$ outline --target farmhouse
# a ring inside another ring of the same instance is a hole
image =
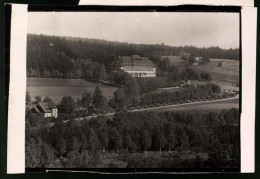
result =
[[[36,104],[29,104],[26,106],[28,110],[29,110],[34,113],[42,114],[45,117],[43,118],[52,117],[57,118],[58,116],[58,110],[55,105],[54,103],[38,103]]]
[[[138,55],[134,55],[130,56],[119,56],[117,60],[113,61],[110,65],[111,70],[114,71],[120,70],[120,69],[130,74],[131,76],[136,77],[156,77],[156,67],[152,61],[145,57],[141,57]]]

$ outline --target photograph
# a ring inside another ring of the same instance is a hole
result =
[[[241,154],[240,142],[241,82],[240,12],[196,11],[185,10],[181,11],[153,11],[144,9],[143,11],[97,11],[93,10],[77,11],[29,11],[27,18],[26,71],[25,128],[25,166],[28,171],[36,169],[78,169],[82,170],[115,169],[151,169],[148,171],[157,171],[161,169],[174,172],[240,172]]]

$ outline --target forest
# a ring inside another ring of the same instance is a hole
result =
[[[159,45],[134,44],[119,42],[115,42],[103,40],[71,37],[65,37],[41,35],[28,34],[27,39],[27,76],[29,77],[76,78],[85,78],[97,80],[104,78],[102,75],[96,78],[95,74],[104,74],[104,70],[108,71],[108,65],[119,55],[131,55],[136,54],[142,56],[147,57],[157,65],[159,63],[161,56],[178,55],[178,57],[182,51],[193,54],[195,56],[207,56],[211,58],[230,59],[239,60],[239,49],[222,49],[218,47],[199,48],[191,46],[178,47],[174,47],[161,44]]]
[[[27,122],[26,127],[26,168],[85,168],[90,168],[97,167],[102,160],[102,156],[109,156],[113,155],[126,163],[128,168],[197,168],[197,172],[207,168],[226,168],[239,169],[240,153],[240,135],[239,125],[240,117],[238,109],[231,109],[218,112],[209,112],[205,113],[199,112],[194,113],[186,112],[134,112],[134,113],[123,111],[116,113],[112,119],[103,116],[81,121],[71,120],[65,123],[58,118],[54,126],[50,127],[33,128]],[[194,159],[182,159],[178,157],[178,153],[185,150],[190,151],[197,151]],[[149,152],[156,152],[158,157],[148,155]],[[107,166],[115,168],[121,167],[112,163]],[[200,156],[202,152],[207,154],[207,159]],[[166,153],[168,157],[164,157]]]

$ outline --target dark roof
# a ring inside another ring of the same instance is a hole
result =
[[[39,103],[37,106],[38,109],[42,112],[46,113],[51,112],[49,109],[47,105],[47,103]]]
[[[44,103],[39,103],[37,106],[40,111],[41,109],[41,111],[46,113],[47,112],[51,112],[51,109],[56,108],[55,104],[51,102],[46,102]]]
[[[26,108],[33,112],[40,113],[40,112],[36,106],[35,104],[28,104],[27,103]]]
[[[141,66],[139,65],[148,66],[154,66],[154,63],[147,58],[145,57],[141,57],[138,55],[133,55],[131,56],[119,56],[119,60],[114,61],[109,65],[120,65],[127,66],[137,65]]]

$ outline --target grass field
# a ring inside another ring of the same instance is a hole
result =
[[[239,87],[234,86],[230,85],[231,84],[226,82],[213,80],[209,82],[212,83],[216,84],[220,86],[222,91],[224,90],[228,92],[229,90],[231,91],[236,90],[234,91],[239,91]],[[195,80],[190,80],[191,84],[194,84],[192,85],[197,86],[198,84],[200,85],[204,85],[208,83],[208,82],[201,81]]]
[[[212,101],[212,103],[208,104],[209,103],[201,104],[188,104],[184,106],[170,107],[168,108],[158,109],[158,111],[187,111],[194,112],[199,111],[199,112],[203,111],[207,112],[212,111],[216,111],[214,112],[220,111],[224,109],[239,108],[239,98],[235,98],[237,99],[233,99],[225,101],[215,101],[217,102]]]
[[[223,61],[223,59],[216,59],[218,60],[210,59],[212,60],[208,63],[203,65],[192,66],[192,65],[188,67],[190,68],[197,72],[197,73],[206,72],[210,74],[212,80],[224,82],[234,84],[239,82],[239,61],[230,60],[226,60],[227,64],[222,67],[217,67],[218,63],[220,60]]]
[[[171,60],[169,61],[176,66],[180,72],[185,68],[190,68],[194,70],[194,71],[198,73],[205,72],[210,73],[212,80],[219,81],[232,84],[233,83],[238,83],[239,81],[239,61],[234,60],[218,59],[210,59],[210,62],[206,64],[202,65],[192,66],[194,65],[188,65],[188,63],[181,59],[181,56],[162,56],[162,59],[166,57],[167,57]],[[217,67],[218,63],[224,61],[224,60],[228,63],[222,67]]]
[[[76,79],[66,79],[36,78],[27,78],[27,89],[26,89],[30,94],[32,101],[34,101],[36,96],[40,96],[43,98],[47,97],[45,96],[51,97],[56,104],[59,104],[63,96],[72,96],[76,101],[78,97],[81,97],[82,93],[86,90],[93,92],[95,87],[98,85],[99,87],[102,91],[104,96],[108,99],[112,98],[113,97],[113,93],[116,91],[116,87],[108,86],[101,84],[90,82],[84,81],[86,80]]]

